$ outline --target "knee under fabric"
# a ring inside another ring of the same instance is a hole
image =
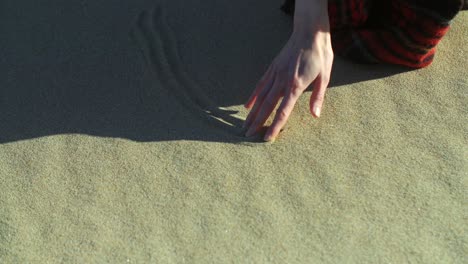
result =
[[[386,1],[378,0],[328,0],[328,8],[332,38],[332,45],[335,53],[360,63],[386,63],[400,65],[412,68],[422,68],[431,64],[435,55],[436,47],[449,28],[450,22],[460,10],[468,8],[465,4],[466,0],[390,0]],[[293,15],[295,0],[286,0],[281,9],[287,13]]]

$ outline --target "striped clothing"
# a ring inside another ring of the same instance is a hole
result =
[[[436,50],[436,46],[449,29],[450,22],[462,8],[465,0],[365,0],[328,0],[328,7],[332,39],[332,45],[335,53],[361,63],[387,63],[405,66],[412,68],[422,68],[431,64]],[[292,15],[294,11],[294,0],[287,0],[281,9]]]

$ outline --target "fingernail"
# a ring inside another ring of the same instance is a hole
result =
[[[266,141],[270,141],[271,139],[272,134],[269,128],[264,135],[264,136],[263,140]]]
[[[264,137],[264,141],[269,142],[274,142],[275,140],[275,138],[270,135],[268,135]]]
[[[313,110],[316,117],[320,117],[321,112],[321,108],[318,106],[314,106],[314,109]]]
[[[245,135],[247,137],[251,137],[254,133],[255,131],[251,128],[250,128]]]

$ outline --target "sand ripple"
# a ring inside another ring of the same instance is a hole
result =
[[[153,9],[142,12],[139,17],[134,32],[134,36],[141,50],[145,60],[153,75],[156,82],[166,88],[170,94],[174,95],[176,101],[184,107],[196,118],[203,122],[207,122],[211,127],[215,127],[232,132],[239,132],[238,128],[241,124],[241,120],[233,116],[236,112],[222,109],[216,106],[212,99],[208,97],[201,87],[186,71],[183,66],[177,47],[177,41],[175,35],[166,20],[163,8],[157,5]],[[157,97],[156,90],[149,87],[145,92],[146,100]]]

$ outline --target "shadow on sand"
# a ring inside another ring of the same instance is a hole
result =
[[[116,6],[113,10],[103,9],[114,4],[89,1],[71,4],[62,1],[46,6],[42,5],[25,12],[13,1],[4,5],[10,12],[0,20],[5,26],[1,42],[4,47],[1,66],[2,77],[0,81],[0,143],[4,143],[58,134],[83,134],[101,137],[112,137],[140,141],[196,140],[232,143],[250,141],[241,135],[242,118],[226,108],[243,104],[260,76],[288,37],[292,21],[278,9],[282,1],[276,1],[274,6],[265,0],[243,5],[236,1],[211,1],[204,1],[195,11],[181,1],[162,2],[157,5],[142,1]],[[333,68],[331,88],[401,73],[404,69],[386,66],[359,66],[337,59]],[[264,10],[268,4],[272,8]]]

